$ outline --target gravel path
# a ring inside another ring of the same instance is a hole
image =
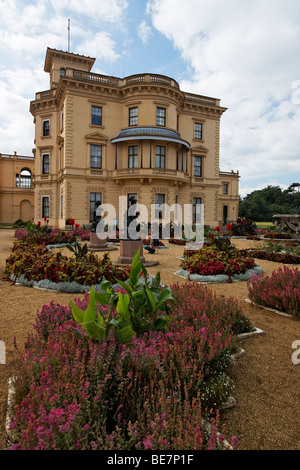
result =
[[[216,284],[210,286],[218,295],[237,298],[246,314],[252,319],[255,326],[263,330],[266,334],[241,341],[241,347],[246,351],[237,361],[231,375],[235,383],[234,396],[237,403],[235,407],[222,412],[222,419],[226,427],[226,436],[237,435],[239,450],[300,450],[300,365],[293,365],[291,357],[293,353],[292,344],[295,340],[300,340],[300,321],[293,318],[287,318],[246,303],[247,293],[247,286],[245,282],[237,282],[230,284]],[[19,360],[14,347],[14,336],[21,352],[28,333],[32,330],[36,314],[44,304],[48,304],[52,300],[67,305],[70,298],[78,297],[79,294],[73,295],[41,291],[20,286],[12,286],[4,277],[5,260],[9,255],[14,239],[14,230],[0,230],[0,341],[5,342],[6,356],[6,364],[0,364],[0,449],[5,449],[5,424],[7,405],[8,379],[17,373]],[[176,282],[183,284],[187,281],[173,274],[179,267],[180,262],[178,258],[184,251],[183,246],[169,245],[171,249],[160,249],[153,255],[144,252],[146,260],[159,260],[159,266],[147,268],[150,274],[155,274],[159,269],[163,283],[170,285]],[[283,265],[267,261],[257,260],[265,273],[268,274]],[[251,246],[251,242],[238,239],[232,241],[238,248]],[[110,252],[111,261],[118,260],[119,250]]]

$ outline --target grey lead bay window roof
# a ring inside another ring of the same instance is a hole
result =
[[[124,141],[141,139],[146,140],[156,140],[169,141],[180,144],[184,146],[188,149],[190,148],[190,144],[186,141],[182,139],[179,133],[173,130],[168,129],[164,128],[152,127],[135,127],[121,130],[117,136],[111,139],[111,143],[116,143]]]

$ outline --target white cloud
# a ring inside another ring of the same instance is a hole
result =
[[[112,39],[110,34],[104,31],[100,31],[95,34],[88,33],[84,41],[77,46],[77,53],[81,54],[94,57],[100,60],[102,59],[106,60],[113,61],[117,60],[120,56],[115,50],[116,42]]]
[[[300,116],[300,106],[294,98],[296,93],[292,86],[300,77],[300,64],[296,58],[300,56],[300,14],[299,5],[293,0],[274,0],[271,8],[269,3],[261,0],[229,0],[204,0],[200,2],[196,0],[147,0],[147,12],[151,17],[154,27],[172,41],[190,68],[191,76],[179,83],[183,90],[221,98],[221,104],[229,109],[222,117],[221,132],[221,169],[239,169],[241,176],[241,188],[249,180],[261,177],[291,174],[291,178],[300,173],[300,160],[299,156],[300,140],[299,126]]]
[[[148,25],[147,24],[145,20],[144,20],[139,24],[137,29],[139,38],[141,39],[144,44],[147,44],[152,34],[152,31],[150,26]]]
[[[113,23],[121,23],[124,17],[124,14],[128,6],[128,0],[70,0],[51,0],[51,4],[57,13],[69,12],[70,13],[83,15],[97,21]]]

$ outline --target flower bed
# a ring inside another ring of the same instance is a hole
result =
[[[210,429],[205,425],[202,414],[206,408],[216,408],[226,400],[232,391],[233,385],[228,373],[233,364],[232,353],[235,347],[234,325],[243,323],[243,316],[236,301],[217,297],[203,287],[187,284],[172,286],[175,303],[172,309],[173,319],[164,331],[150,331],[140,336],[134,336],[130,344],[125,345],[116,342],[114,336],[109,334],[101,344],[90,339],[72,317],[70,308],[53,303],[42,308],[34,325],[35,333],[28,335],[24,351],[21,355],[21,374],[15,381],[14,405],[12,410],[9,436],[11,449],[104,450],[183,450],[226,449],[223,432],[218,421],[212,420]],[[84,309],[88,307],[89,295],[74,301],[79,308]],[[108,307],[97,304],[97,310],[104,316],[108,314]]]
[[[109,258],[109,254],[105,253],[102,259],[91,253],[77,259],[74,256],[69,258],[60,252],[54,254],[49,251],[46,245],[31,245],[29,236],[25,239],[14,243],[13,252],[6,261],[6,275],[14,281],[18,280],[26,285],[31,286],[36,285],[43,288],[55,288],[54,284],[58,284],[60,292],[73,292],[78,285],[89,286],[100,283],[104,279],[113,280],[117,277],[122,280],[127,280],[130,267],[118,267],[113,265]]]
[[[291,264],[300,264],[300,256],[287,252],[284,253],[280,252],[275,252],[263,250],[255,249],[244,249],[240,251],[246,256],[250,256],[254,258],[259,259],[276,262],[278,263]]]
[[[273,239],[291,240],[293,238],[290,234],[284,233],[270,232],[268,232],[264,234],[264,238]]]
[[[231,281],[235,276],[244,275],[248,272],[247,271],[255,268],[255,262],[251,255],[244,256],[241,251],[233,248],[227,251],[219,250],[216,245],[212,244],[204,246],[201,250],[195,251],[185,251],[184,258],[181,263],[181,271],[177,271],[177,274],[185,276],[187,271],[189,280],[196,280],[206,282],[213,281],[211,282],[226,281]],[[200,278],[196,277],[191,277],[194,275],[200,276]],[[221,276],[221,278],[216,278],[217,276]]]
[[[186,245],[187,241],[183,239],[180,239],[170,238],[169,241],[170,244],[179,245]]]
[[[253,276],[249,282],[248,280],[248,290],[250,300],[257,304],[278,310],[282,312],[290,314],[300,318],[300,272],[297,268],[293,270],[285,266],[283,268],[279,268],[277,271],[273,272],[271,276]]]
[[[82,241],[89,240],[90,236],[90,230],[76,229],[68,232],[60,231],[60,229],[52,229],[49,232],[36,230],[34,231],[30,231],[23,229],[19,229],[15,231],[15,236],[18,240],[22,240],[26,243],[26,239],[30,243],[42,244],[49,245],[53,245],[67,243],[71,243],[75,241],[79,237]]]

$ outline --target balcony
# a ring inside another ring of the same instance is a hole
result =
[[[172,169],[148,168],[127,168],[125,169],[117,169],[112,172],[112,178],[117,182],[123,180],[128,180],[133,178],[138,179],[142,182],[146,181],[150,182],[154,179],[174,181],[172,182],[182,184],[190,182],[190,178],[188,174],[183,171],[180,171]]]

